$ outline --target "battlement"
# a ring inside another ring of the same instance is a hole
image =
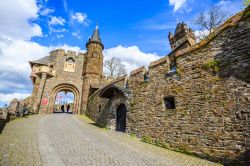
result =
[[[135,75],[142,72],[145,72],[146,70],[144,66],[141,67],[136,69],[132,71],[131,70],[130,76]]]
[[[174,50],[167,55],[157,60],[150,63],[147,70],[144,65],[132,71],[131,71],[129,75],[118,78],[115,79],[111,84],[121,83],[122,81],[125,85],[127,81],[131,83],[132,82],[138,84],[142,82],[157,78],[167,78],[165,77],[172,78],[176,78],[175,75],[179,75],[180,74],[178,70],[181,65],[186,65],[184,64],[179,64],[178,59],[179,57],[192,52],[196,50],[201,49],[207,45],[212,40],[223,31],[227,28],[230,27],[234,26],[242,19],[243,13],[244,12],[241,12],[236,15],[228,20],[220,27],[212,33],[205,39],[194,45],[176,51]],[[185,32],[185,35],[192,35],[193,31],[184,23],[179,23],[177,26],[175,33],[176,36],[171,36],[170,34],[169,38],[173,38],[177,37],[179,33]],[[176,63],[173,68],[170,59],[170,55],[174,55]]]
[[[86,54],[82,52],[71,51],[73,50],[67,50],[67,51],[64,49],[58,48],[60,49],[56,49],[50,52],[50,55],[55,56],[61,56],[74,57],[74,58],[79,56],[83,56]]]
[[[56,49],[52,51],[51,50],[50,55],[55,56],[61,55],[65,55],[65,50],[63,49]]]
[[[156,67],[156,66],[161,64],[164,63],[170,63],[169,58],[170,57],[166,56],[160,59],[150,63],[149,68],[151,68]]]

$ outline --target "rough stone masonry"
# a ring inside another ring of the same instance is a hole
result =
[[[250,156],[250,47],[250,26],[249,7],[244,11],[237,14],[228,20],[219,28],[199,43],[192,45],[192,36],[184,23],[177,25],[176,34],[169,34],[170,41],[174,36],[174,40],[178,42],[178,38],[183,41],[171,46],[173,50],[170,54],[155,62],[151,63],[148,70],[142,67],[131,72],[129,77],[125,76],[117,79],[117,80],[94,93],[89,99],[86,114],[102,126],[106,126],[111,129],[120,130],[120,124],[125,125],[125,131],[147,139],[166,147],[194,153],[204,157],[221,161],[224,163],[238,162],[242,164],[249,164]],[[127,119],[125,122],[120,119],[120,109],[121,105],[125,105],[126,109],[123,116]],[[180,37],[178,30],[179,27],[183,27],[184,31]]]
[[[174,34],[170,33],[169,36],[172,52],[149,65],[148,70],[144,67],[139,68],[131,72],[129,76],[123,76],[108,84],[103,75],[103,57],[102,52],[104,48],[97,27],[86,46],[88,52],[84,54],[61,50],[52,51],[49,56],[36,61],[29,61],[32,68],[31,80],[35,84],[31,98],[34,102],[32,106],[34,112],[49,113],[53,112],[56,94],[61,91],[69,91],[74,93],[74,114],[84,113],[100,125],[108,127],[109,129],[131,133],[168,148],[176,149],[221,161],[225,163],[238,162],[242,164],[249,164],[250,142],[250,19],[249,14],[250,6],[228,20],[205,39],[196,44],[193,32],[185,23],[178,24]]]

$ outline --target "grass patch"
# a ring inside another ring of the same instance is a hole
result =
[[[89,124],[93,125],[97,127],[105,130],[109,130],[107,126],[107,125],[101,123],[97,123],[85,115],[78,115],[76,116],[83,120]]]
[[[217,60],[212,60],[208,62],[207,61],[204,65],[203,63],[203,68],[207,71],[214,73],[218,73],[220,70],[220,66],[219,68],[220,62]]]
[[[81,119],[82,119],[88,123],[95,123],[95,122],[85,115],[76,115]]]
[[[130,138],[134,138],[132,139],[137,138],[136,134],[132,133],[129,133]]]

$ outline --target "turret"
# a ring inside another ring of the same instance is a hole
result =
[[[88,49],[90,44],[91,44],[95,43],[100,45],[102,48],[103,51],[104,47],[101,41],[99,30],[98,25],[96,25],[96,27],[91,37],[90,39],[89,37],[89,40],[86,45],[87,50]]]
[[[102,79],[103,71],[103,56],[102,51],[103,53],[104,46],[101,41],[98,25],[97,25],[91,37],[87,43],[86,45],[87,51],[87,52],[84,57],[83,72],[83,90],[82,95],[83,93],[82,100],[82,111],[84,112],[86,109],[87,102],[89,95],[90,90],[90,86],[93,85],[100,84]]]
[[[84,66],[83,75],[89,74],[93,74],[100,77],[102,76],[103,66],[103,56],[102,52],[104,48],[104,46],[101,41],[98,25],[97,25],[91,37],[87,43],[86,46],[87,50],[87,54],[85,56],[84,62]]]
[[[195,44],[195,36],[193,30],[187,26],[183,21],[182,23],[178,23],[176,27],[174,35],[170,32],[168,37],[170,42],[171,48],[173,51],[179,49],[183,49]]]

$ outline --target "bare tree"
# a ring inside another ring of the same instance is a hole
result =
[[[223,9],[218,6],[214,6],[214,7],[210,9],[207,13],[203,12],[196,18],[194,23],[198,26],[200,27],[202,33],[200,33],[200,39],[202,39],[206,37],[209,34],[215,29],[221,25],[227,18],[228,16],[227,12],[223,10]]]
[[[121,76],[126,74],[126,69],[124,64],[122,64],[120,59],[115,57],[113,57],[107,60],[105,60],[104,65],[106,74],[112,77],[114,77]]]

